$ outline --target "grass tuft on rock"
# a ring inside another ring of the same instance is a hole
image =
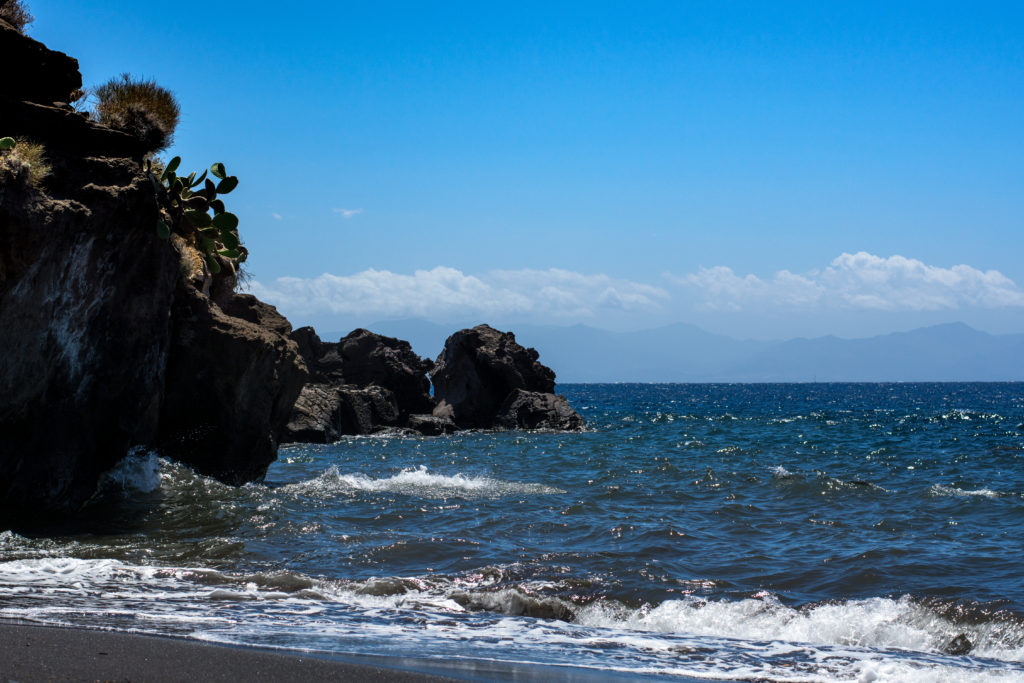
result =
[[[153,153],[163,150],[171,145],[180,114],[180,108],[176,98],[170,91],[151,80],[137,79],[126,73],[95,88],[92,93],[96,101],[95,109],[96,119],[105,125],[131,134],[143,141],[148,152]]]
[[[18,137],[11,148],[0,150],[0,185],[19,185],[36,189],[40,188],[44,179],[51,173],[51,168],[45,157],[45,148],[40,144]]]
[[[26,27],[34,20],[34,18],[22,0],[0,0],[0,19],[2,19],[12,26],[24,35]]]

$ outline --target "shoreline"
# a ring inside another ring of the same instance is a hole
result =
[[[19,681],[61,681],[108,680],[131,681],[208,681],[212,682],[257,681],[309,682],[324,681],[374,681],[382,683],[450,683],[458,681],[565,681],[576,683],[587,681],[665,680],[666,676],[634,675],[588,669],[472,660],[431,660],[400,656],[332,655],[213,643],[187,638],[0,620],[0,679]],[[681,683],[698,683],[699,679],[671,676],[671,680]]]

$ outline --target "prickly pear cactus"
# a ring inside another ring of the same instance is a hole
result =
[[[228,194],[238,186],[238,178],[227,174],[224,163],[216,163],[197,177],[195,171],[184,177],[177,174],[181,159],[175,156],[158,177],[149,166],[151,181],[159,196],[166,195],[166,206],[161,207],[170,215],[170,224],[162,218],[157,222],[157,235],[163,239],[168,239],[172,231],[180,234],[202,254],[210,274],[219,274],[225,262],[236,274],[240,264],[246,260],[248,252],[239,239],[237,216],[227,211],[220,195]],[[215,183],[210,177],[209,173],[219,180]]]

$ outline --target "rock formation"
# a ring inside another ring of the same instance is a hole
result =
[[[561,431],[576,431],[584,428],[584,422],[580,415],[572,408],[564,396],[547,393],[526,391],[517,388],[510,393],[498,411],[495,421],[496,426],[505,429],[523,429],[530,430],[543,429]]]
[[[336,343],[322,342],[311,327],[297,329],[292,335],[310,369],[311,381],[303,388],[283,437],[290,441],[327,443],[347,434],[368,434],[387,427],[408,427],[410,415],[432,412],[433,403],[429,395],[430,386],[426,374],[432,366],[431,362],[416,355],[407,342],[357,329]],[[428,424],[427,429],[436,430],[436,426]]]
[[[514,334],[496,330],[487,325],[480,325],[471,329],[464,329],[449,337],[430,374],[437,403],[433,415],[452,419],[460,428],[527,428],[578,429],[583,427],[582,418],[571,409],[565,399],[554,395],[555,373],[539,362],[539,354],[535,349],[523,347],[516,342]]]
[[[65,103],[81,84],[76,61],[16,32],[0,20],[0,62],[16,65],[0,94],[0,136],[22,136],[43,144],[53,172],[37,187],[13,181],[0,184],[0,387],[0,521],[69,514],[94,494],[99,476],[136,445],[156,446],[203,472],[235,484],[260,478],[275,455],[277,437],[307,376],[287,321],[253,297],[235,295],[223,280],[208,289],[219,293],[216,303],[186,278],[188,254],[183,242],[157,238],[155,189],[139,166],[141,151],[137,140],[76,115]]]

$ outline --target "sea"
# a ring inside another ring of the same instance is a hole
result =
[[[348,438],[329,445],[284,445],[263,482],[234,489],[138,448],[107,476],[101,493],[71,526],[32,532],[0,529],[0,619],[151,634],[373,662],[485,680],[976,681],[1024,681],[1024,383],[988,383],[806,384],[564,384],[557,387],[588,421],[583,433],[473,431],[435,438],[394,433]]]

